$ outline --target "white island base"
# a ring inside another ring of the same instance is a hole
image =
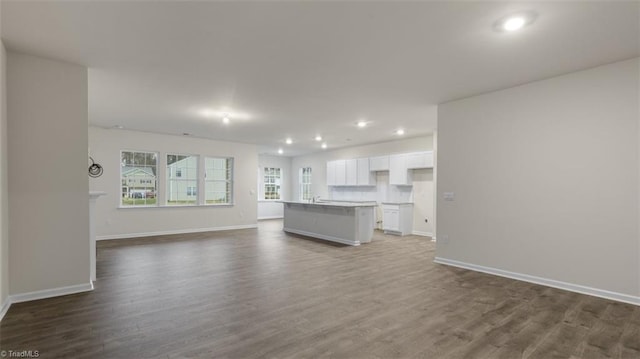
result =
[[[374,224],[374,210],[375,204],[345,203],[325,202],[317,203],[295,202],[284,202],[284,231],[354,246],[370,242],[373,236]]]

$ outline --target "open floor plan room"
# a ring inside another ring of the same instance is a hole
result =
[[[640,359],[640,1],[276,1],[0,0],[0,357],[79,358],[371,358]]]

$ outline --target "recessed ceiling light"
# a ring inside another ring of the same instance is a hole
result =
[[[287,138],[285,142],[287,142],[285,143],[289,145],[292,144],[292,140],[291,138]]]
[[[321,141],[322,139],[323,138],[319,135],[318,134],[315,138],[315,141]]]
[[[360,128],[363,128],[367,126],[367,122],[363,120],[357,122],[357,126]]]
[[[404,129],[398,129],[396,132],[397,135],[404,135],[405,133]]]
[[[223,113],[222,116],[222,120],[223,124],[229,124],[230,120],[228,115],[227,113]]]
[[[321,147],[324,149],[328,148],[327,147],[327,144],[326,143],[322,143]]]
[[[509,15],[497,21],[494,25],[494,30],[501,32],[513,32],[521,29],[531,24],[536,19],[537,15],[534,11],[527,11]]]
[[[283,149],[281,148],[279,149],[278,150],[278,154],[283,154]]]
[[[515,17],[513,17],[506,20],[503,25],[504,30],[509,31],[515,31],[520,29],[524,26],[526,22],[524,18],[519,16]]]

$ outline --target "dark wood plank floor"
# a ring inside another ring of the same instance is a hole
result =
[[[97,288],[92,292],[12,305],[0,326],[0,350],[38,350],[41,358],[313,358],[317,357],[360,358],[640,358],[640,307],[620,303],[432,263],[435,244],[421,237],[388,237],[377,233],[374,242],[358,247],[342,246],[283,234],[280,221],[260,222],[259,229],[99,242]]]

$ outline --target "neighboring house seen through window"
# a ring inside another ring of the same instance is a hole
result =
[[[121,207],[142,206],[217,205],[233,205],[233,175],[234,159],[230,157],[201,157],[197,155],[191,155],[140,151],[134,151],[122,150],[121,155]],[[159,187],[158,170],[162,165],[166,170],[161,180],[166,180],[163,190],[164,196],[157,197]],[[200,166],[204,166],[204,170],[200,170]]]
[[[233,175],[233,158],[219,158],[205,157],[205,204],[232,204]]]
[[[167,166],[166,201],[167,205],[195,205],[198,203],[196,194],[198,182],[198,156],[191,155],[167,154]]]
[[[121,206],[150,206],[157,205],[157,162],[158,156],[155,152],[121,151]]]

